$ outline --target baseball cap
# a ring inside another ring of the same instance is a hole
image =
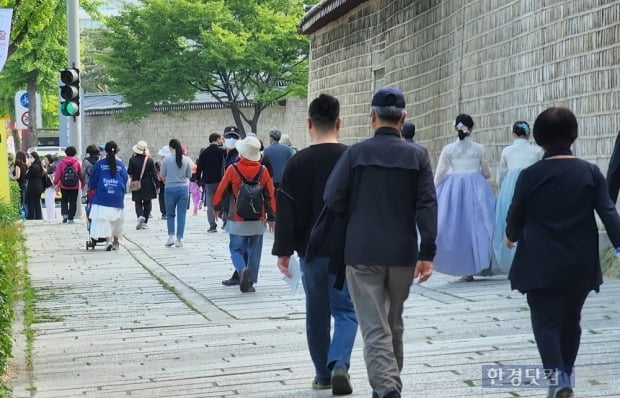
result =
[[[405,99],[403,93],[398,89],[394,87],[383,87],[375,93],[372,99],[371,106],[385,107],[390,106],[394,106],[398,108],[405,108]]]
[[[224,133],[223,131],[224,138],[229,138],[233,137],[240,138],[239,130],[238,127],[234,126],[228,126],[224,128]]]

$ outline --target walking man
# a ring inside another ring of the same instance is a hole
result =
[[[267,161],[271,164],[273,172],[272,178],[273,176],[274,185],[276,189],[279,187],[285,167],[288,161],[293,155],[290,149],[287,145],[280,144],[280,139],[282,135],[280,131],[274,128],[269,131],[270,144],[264,151],[264,155]]]
[[[340,126],[338,99],[322,93],[318,98],[314,99],[309,106],[308,128],[312,143],[309,147],[301,151],[287,163],[277,195],[277,207],[275,239],[272,254],[278,256],[278,267],[283,274],[290,276],[288,268],[291,254],[296,250],[300,258],[303,284],[306,296],[306,331],[308,346],[315,369],[315,377],[312,384],[313,389],[325,389],[332,388],[333,395],[344,395],[353,393],[348,374],[351,354],[357,330],[357,320],[345,280],[342,291],[333,287],[337,276],[328,270],[329,258],[317,258],[307,262],[304,257],[311,229],[324,205],[323,194],[327,180],[335,164],[347,147],[337,142]],[[333,338],[329,336],[332,316],[334,320]]]
[[[404,95],[398,89],[386,86],[373,95],[371,106],[371,125],[375,133],[374,137],[352,146],[341,156],[327,183],[324,198],[326,206],[334,213],[347,215],[344,257],[347,281],[364,342],[364,355],[369,381],[377,398],[400,398],[402,387],[400,375],[403,365],[403,330],[402,311],[412,283],[417,277],[420,284],[432,275],[436,233],[437,207],[432,172],[427,154],[419,147],[401,140],[400,129],[406,116]],[[420,230],[421,242],[418,254],[416,222]]]
[[[209,137],[209,146],[201,152],[197,162],[196,177],[197,181],[201,182],[206,193],[206,200],[204,204],[207,208],[207,214],[209,225],[208,232],[212,233],[217,232],[217,227],[213,205],[213,197],[218,185],[222,178],[224,170],[225,151],[222,147],[223,143],[223,137],[218,133],[212,133]]]

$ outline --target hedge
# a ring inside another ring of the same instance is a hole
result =
[[[20,217],[19,190],[18,184],[12,181],[10,186],[11,204],[0,203],[0,375],[5,373],[8,360],[11,356],[12,343],[11,332],[15,302],[19,297],[22,285],[25,260],[25,242],[22,223],[18,222]]]

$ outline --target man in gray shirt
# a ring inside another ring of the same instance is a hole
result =
[[[269,132],[269,134],[271,145],[264,150],[264,155],[271,164],[273,169],[273,176],[272,176],[275,188],[277,189],[282,179],[282,177],[287,161],[293,156],[289,146],[278,143],[282,135],[278,129],[273,128]]]

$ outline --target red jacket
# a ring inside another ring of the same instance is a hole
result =
[[[84,186],[84,182],[81,176],[81,169],[82,169],[80,161],[77,158],[68,156],[60,160],[58,165],[54,173],[54,185],[60,185],[60,189],[73,190],[77,190],[81,184],[82,189]],[[62,184],[61,179],[65,168],[67,164],[71,164],[75,170],[80,181],[76,187],[67,187]]]
[[[241,178],[233,167],[229,166],[226,170],[222,179],[218,186],[213,199],[214,209],[220,211],[225,209],[223,201],[227,192],[231,192],[229,205],[231,209],[235,209],[235,201],[242,184]],[[267,220],[271,221],[275,220],[275,212],[276,206],[273,181],[267,169],[264,168],[259,182],[263,189],[264,205],[260,219],[265,221],[265,215]],[[253,179],[258,173],[260,167],[265,167],[259,162],[242,158],[235,164],[241,174],[247,179]],[[233,221],[245,221],[234,210],[230,210],[229,217]]]

